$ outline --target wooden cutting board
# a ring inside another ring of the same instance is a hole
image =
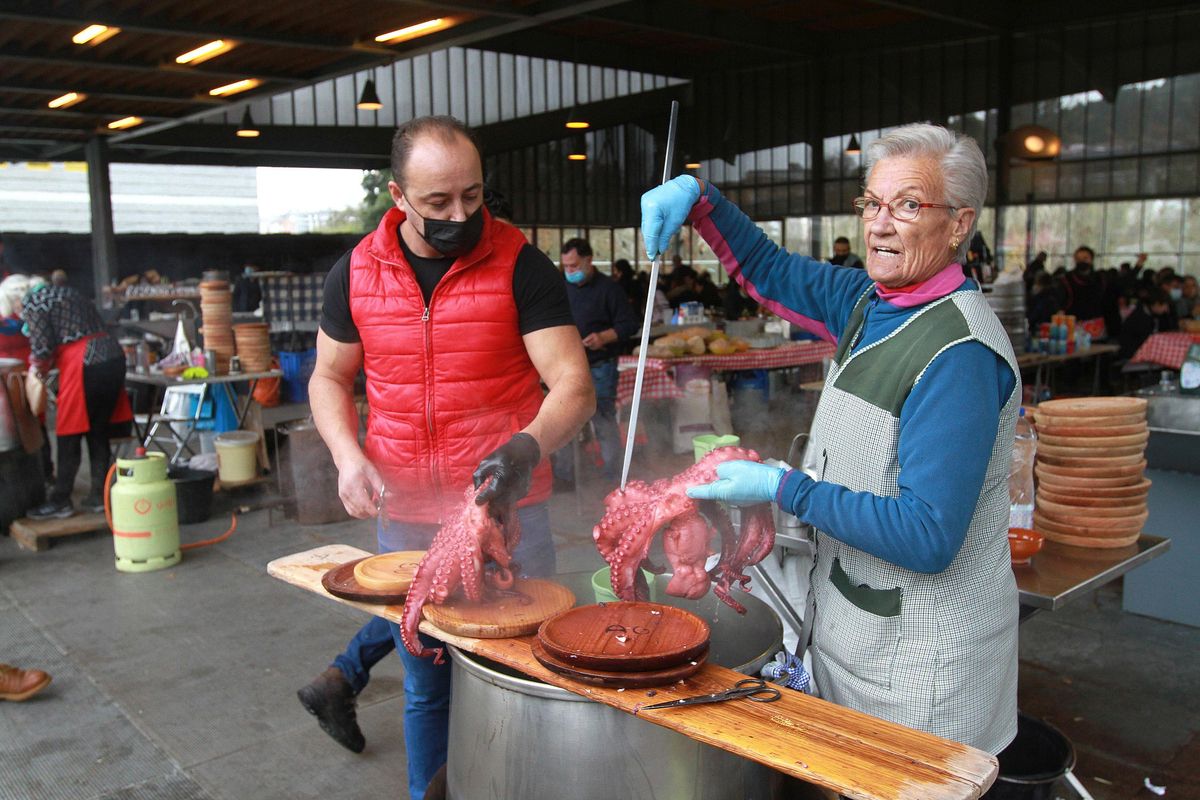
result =
[[[727,689],[746,676],[710,662],[683,683],[652,690],[613,689],[584,684],[546,669],[531,654],[532,637],[481,640],[454,636],[438,630],[427,620],[421,623],[422,632],[441,638],[460,649],[507,666],[533,678],[716,747],[855,800],[896,800],[903,797],[925,800],[977,800],[993,783],[999,770],[996,758],[975,748],[899,725],[800,692],[788,691],[775,703],[729,703],[676,709],[644,710],[641,705]],[[372,606],[334,598],[321,587],[320,577],[331,566],[371,554],[346,545],[332,544],[278,558],[266,565],[269,576],[395,622],[403,620],[401,606]],[[655,699],[648,699],[647,692],[656,691]]]
[[[710,631],[706,621],[684,609],[651,602],[610,602],[578,607],[550,619],[538,629],[538,639],[551,655],[567,663],[605,671],[647,671],[674,667],[689,661],[708,648]]]
[[[368,589],[402,594],[407,593],[412,583],[417,568],[426,551],[401,551],[385,553],[362,560],[355,565],[354,572],[355,580],[362,586]]]
[[[482,639],[505,638],[533,634],[544,621],[573,607],[576,600],[572,592],[560,584],[545,579],[517,578],[512,591],[519,593],[479,603],[457,598],[442,604],[426,603],[423,609],[424,618],[441,630],[454,635]]]
[[[1109,416],[1116,415],[1145,414],[1148,404],[1145,398],[1119,396],[1104,397],[1070,398],[1044,401],[1038,405],[1036,413],[1051,416],[1079,417],[1090,416]]]
[[[327,565],[321,578],[321,585],[331,594],[340,598],[357,602],[388,605],[401,604],[405,601],[405,594],[401,592],[381,591],[361,586],[355,578],[354,570],[358,563],[366,559],[356,559],[339,565],[331,564]]]
[[[619,672],[590,669],[572,665],[559,659],[547,652],[539,640],[535,636],[531,641],[531,651],[538,662],[551,671],[586,684],[614,688],[650,688],[664,686],[684,680],[695,674],[705,663],[707,656],[707,648],[690,660],[669,668],[659,670],[636,672]]]

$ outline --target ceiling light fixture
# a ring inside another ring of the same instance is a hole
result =
[[[114,130],[122,130],[131,128],[141,124],[144,122],[143,118],[135,116],[129,116],[109,123],[107,127]]]
[[[585,135],[581,133],[570,137],[568,144],[567,157],[568,161],[574,161],[581,162],[587,160],[587,140]]]
[[[1061,138],[1057,133],[1046,127],[1035,125],[1023,125],[1012,130],[1007,137],[1009,156],[1027,160],[1042,160],[1051,159],[1059,155],[1061,151]]]
[[[52,109],[60,109],[69,107],[85,100],[88,95],[75,92],[69,92],[47,102],[48,107]]]
[[[375,42],[392,44],[431,34],[449,27],[454,23],[453,18],[436,18],[411,25],[376,36]]]
[[[260,80],[252,78],[247,78],[209,90],[209,94],[213,96],[226,96],[235,94],[255,88],[261,84]]]
[[[858,140],[855,134],[852,134],[844,152],[848,155],[856,155],[861,153],[861,148]]]
[[[361,110],[378,111],[384,107],[377,93],[374,80],[369,78],[365,83],[356,107]]]
[[[176,57],[175,62],[179,64],[198,64],[228,52],[237,44],[231,40],[219,39],[207,43]]]
[[[575,108],[572,108],[565,124],[566,129],[580,130],[589,129],[590,123],[582,118]]]
[[[260,132],[255,125],[251,113],[250,108],[247,106],[244,110],[241,122],[236,132],[236,136],[244,138],[255,138],[259,136]]]
[[[118,27],[112,27],[99,24],[91,24],[72,36],[72,41],[76,44],[82,45],[87,44],[94,46],[99,44],[116,35],[122,30]]]

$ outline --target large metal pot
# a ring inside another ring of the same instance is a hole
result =
[[[7,385],[7,373],[23,368],[23,363],[20,359],[6,358],[0,358],[0,454],[19,448],[20,444],[15,415],[8,396]]]
[[[766,767],[559,688],[537,681],[497,663],[451,648],[454,699],[451,705],[447,796],[453,800],[498,800],[570,797],[574,800],[613,800],[617,798],[669,798],[673,800],[764,800],[774,797],[776,773]],[[666,576],[658,576],[659,599],[695,612],[711,624],[710,661],[752,675],[782,647],[782,624],[769,606],[751,595],[737,595],[748,611],[742,617],[709,594],[701,602],[680,600],[665,595]],[[591,602],[590,572],[557,577],[572,589],[581,603]]]

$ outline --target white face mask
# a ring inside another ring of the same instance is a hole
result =
[[[1182,288],[1173,288],[1169,290],[1169,295],[1172,300],[1178,300],[1182,298]]]

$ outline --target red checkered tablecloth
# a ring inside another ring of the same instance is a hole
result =
[[[1177,370],[1181,369],[1188,350],[1193,343],[1200,343],[1200,333],[1172,332],[1151,335],[1141,346],[1130,360],[1130,363],[1150,363],[1162,365]]]
[[[809,341],[786,344],[773,348],[726,355],[683,356],[672,358],[647,358],[642,395],[644,399],[669,399],[683,397],[683,390],[677,385],[673,372],[674,367],[685,364],[726,371],[785,368],[818,363],[834,354],[836,348],[834,344],[822,341]],[[621,356],[618,362],[619,373],[617,395],[617,403],[624,406],[632,400],[636,376],[637,357],[633,356]]]

